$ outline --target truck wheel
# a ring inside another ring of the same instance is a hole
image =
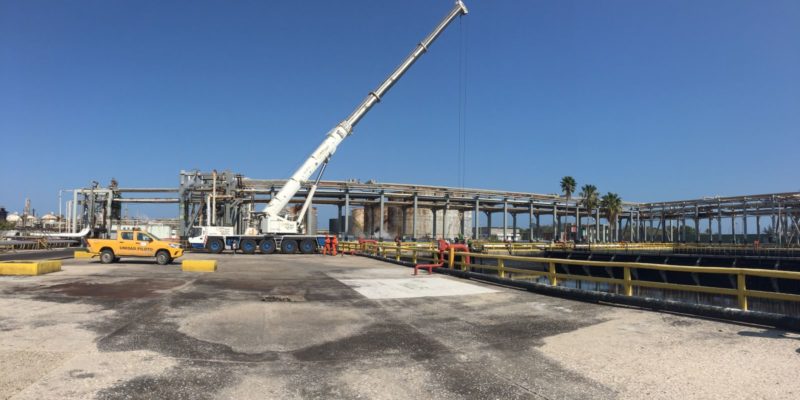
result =
[[[286,239],[282,241],[281,248],[281,252],[285,254],[292,254],[296,252],[297,250],[297,242],[294,240],[288,239]]]
[[[251,254],[255,253],[257,246],[255,241],[251,239],[245,239],[240,242],[240,248],[244,254]]]
[[[113,262],[115,258],[113,251],[109,249],[105,249],[101,251],[100,258],[101,263],[108,264]]]
[[[221,239],[217,238],[212,238],[214,239],[209,239],[207,246],[209,252],[217,254],[221,253],[224,249],[224,244]]]
[[[316,243],[313,239],[306,238],[301,241],[299,247],[300,251],[304,254],[309,254],[313,253],[316,249]]]
[[[259,247],[260,249],[263,254],[271,254],[275,252],[276,248],[276,244],[274,240],[275,239],[265,239],[260,242]]]
[[[156,260],[159,265],[165,265],[169,264],[172,260],[168,252],[164,250],[162,250],[157,252],[156,256]]]

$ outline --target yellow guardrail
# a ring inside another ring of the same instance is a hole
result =
[[[455,251],[450,249],[445,260],[445,267],[451,269],[459,268],[462,272],[476,269],[496,271],[499,277],[509,279],[526,279],[546,277],[550,285],[555,286],[562,280],[595,282],[620,285],[625,296],[633,296],[633,288],[640,287],[732,296],[737,298],[739,307],[743,310],[748,310],[748,298],[757,298],[784,301],[800,302],[800,295],[747,289],[746,284],[747,277],[756,277],[786,279],[800,283],[800,272],[771,270],[737,267],[705,267],[631,262],[599,261],[491,254]],[[405,258],[416,264],[422,261],[439,262],[439,250],[431,245],[425,247],[379,242],[355,244],[358,248],[353,247],[354,243],[341,243],[343,249],[350,248],[365,254],[400,261]],[[633,279],[631,270],[665,271],[735,276],[736,280],[736,288],[723,288],[711,286],[678,284]],[[622,270],[622,278],[602,277],[570,274],[558,272],[556,266],[559,264],[564,265],[583,266],[591,268],[613,268]],[[504,264],[509,261],[543,264],[547,266],[546,270],[537,270],[509,267]],[[494,260],[496,265],[466,263],[467,257],[471,260],[482,259]],[[461,257],[457,262],[456,257]]]
[[[392,242],[379,242],[375,243],[369,242],[362,243],[354,242],[339,242],[339,251],[345,254],[356,252],[386,258],[391,258],[396,261],[400,261],[404,258],[410,258],[412,263],[416,264],[421,261],[430,262],[438,262],[439,258],[439,252],[436,243],[405,242],[398,245]]]
[[[549,245],[549,243],[539,242],[530,242],[526,243],[514,242],[481,242],[477,241],[472,243],[473,248],[481,249],[485,253],[502,253],[506,254],[525,253],[540,252]]]

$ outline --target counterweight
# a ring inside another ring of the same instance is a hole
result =
[[[346,119],[341,122],[328,133],[323,141],[289,179],[283,187],[271,200],[264,209],[267,224],[263,228],[270,232],[282,231],[279,225],[285,226],[285,221],[277,221],[278,215],[317,169],[335,152],[342,140],[351,134],[354,127],[369,111],[391,88],[416,61],[427,51],[430,46],[438,37],[457,17],[468,14],[468,10],[461,0],[458,0],[453,8],[428,36],[423,39],[409,55],[374,91],[370,92],[367,96]]]

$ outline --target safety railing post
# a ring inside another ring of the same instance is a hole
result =
[[[741,309],[747,311],[748,309],[748,302],[746,294],[746,276],[744,272],[739,272],[737,276],[737,294],[739,306]]]
[[[504,259],[500,258],[499,257],[497,261],[498,269],[498,274],[500,278],[505,278]]]
[[[630,267],[625,266],[627,267],[624,267],[624,291],[626,296],[632,296],[633,294],[631,279],[631,274]]]
[[[451,270],[452,269],[454,268],[455,252],[454,248],[450,247],[448,250],[448,266]]]
[[[462,271],[466,271],[468,270],[468,266],[466,260],[467,260],[467,256],[463,256],[461,257],[460,266]]]
[[[401,246],[398,244],[396,248],[396,260],[398,263],[401,259]]]
[[[418,250],[416,249],[412,249],[412,263],[416,265],[417,263],[417,258]]]
[[[552,286],[557,286],[556,268],[556,264],[554,262],[550,262],[549,265],[549,271],[548,276]]]

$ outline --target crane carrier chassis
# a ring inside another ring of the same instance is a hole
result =
[[[287,254],[299,253],[308,254],[314,253],[325,244],[325,235],[288,234],[244,235],[233,234],[233,229],[228,227],[199,227],[193,229],[201,229],[205,232],[197,232],[189,238],[190,247],[194,250],[206,250],[211,253],[220,253],[226,250],[239,251],[245,254],[253,254],[257,252],[264,254],[272,254],[276,252]]]

